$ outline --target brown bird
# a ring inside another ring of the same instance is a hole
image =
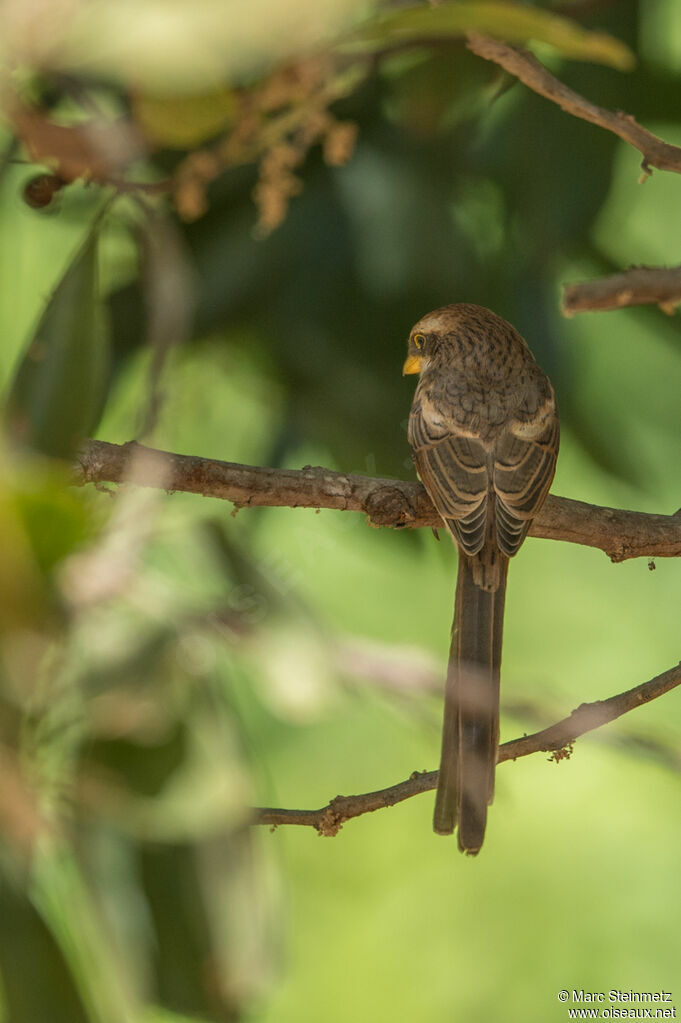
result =
[[[486,308],[470,304],[451,304],[425,315],[412,329],[403,374],[421,373],[411,409],[408,432],[417,472],[459,551],[457,587],[446,684],[442,748],[434,815],[434,831],[449,835],[458,824],[459,849],[476,855],[484,839],[488,806],[493,797],[499,726],[499,682],[504,605],[508,559],[517,553],[532,521],[547,496],[554,474],[559,445],[559,424],[553,388],[520,335],[508,322]]]

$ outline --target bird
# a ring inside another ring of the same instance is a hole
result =
[[[457,586],[446,680],[441,754],[433,821],[434,832],[447,835],[457,829],[459,850],[472,856],[479,852],[485,835],[488,805],[492,802],[499,736],[499,690],[503,621],[508,562],[520,549],[532,521],[546,499],[554,475],[559,446],[559,420],[553,387],[516,328],[491,310],[471,303],[454,303],[425,314],[411,330],[402,374],[420,374],[409,416],[408,437],[418,475],[458,550]]]

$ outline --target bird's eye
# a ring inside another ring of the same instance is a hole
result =
[[[413,341],[416,348],[420,350],[423,346],[426,340],[424,334],[418,333],[413,336]]]

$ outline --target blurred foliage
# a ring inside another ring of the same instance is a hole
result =
[[[107,369],[106,334],[101,321],[97,266],[97,239],[96,224],[47,303],[44,313],[32,339],[31,346],[21,364],[7,401],[10,420],[9,435],[16,442],[56,457],[74,457],[82,440],[98,424],[104,403]]]
[[[554,12],[511,3],[482,0],[473,3],[437,4],[435,10],[425,6],[405,7],[380,17],[366,28],[360,28],[344,45],[353,50],[382,50],[387,45],[441,37],[448,34],[475,32],[488,35],[513,43],[525,43],[528,39],[553,46],[565,57],[594,61],[630,71],[635,63],[632,52],[624,43],[604,33],[585,30],[573,21],[562,18]]]
[[[666,512],[677,507],[679,322],[650,308],[562,321],[558,313],[558,284],[636,262],[678,262],[678,183],[672,174],[637,185],[639,156],[605,132],[570,117],[467,51],[461,34],[477,30],[534,47],[560,78],[598,104],[631,112],[672,142],[680,134],[681,15],[675,2],[455,3],[420,7],[340,1],[63,3],[3,0],[0,11],[3,92],[0,261],[0,382],[4,395],[0,501],[0,1023],[332,1020],[564,1019],[558,989],[671,989],[677,968],[678,709],[671,695],[585,741],[560,769],[535,758],[502,769],[485,853],[472,864],[430,833],[428,798],[352,823],[331,843],[294,829],[262,834],[248,827],[252,803],[315,807],[337,794],[389,785],[437,761],[440,681],[450,626],[455,554],[432,537],[371,531],[357,515],[281,509],[230,512],[217,501],[140,487],[74,489],[69,465],[88,432],[118,443],[138,437],[170,450],[257,464],[321,464],[368,474],[412,476],[405,429],[412,384],[398,376],[409,326],[428,309],[459,299],[487,304],[519,326],[556,385],[565,433],[555,490],[585,500]],[[505,738],[661,672],[678,659],[678,565],[610,564],[594,550],[529,541],[512,570],[504,653]]]

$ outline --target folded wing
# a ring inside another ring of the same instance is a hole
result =
[[[485,542],[490,508],[495,518],[497,543],[500,551],[510,557],[516,553],[524,540],[532,519],[544,501],[553,478],[558,448],[558,418],[551,419],[542,434],[531,439],[506,431],[497,438],[492,450],[476,438],[444,431],[438,424],[429,423],[418,408],[412,411],[409,427],[409,437],[418,473],[436,508],[466,554],[472,556],[480,552]]]
[[[409,426],[409,440],[414,452],[414,459],[419,476],[436,508],[466,554],[475,555],[480,551],[485,541],[485,532],[492,463],[489,455],[482,443],[474,438],[446,432],[436,424],[429,423],[418,408],[413,408]]]
[[[517,552],[527,533],[530,523],[546,498],[554,475],[559,443],[559,430],[558,421],[555,416],[548,423],[543,433],[535,438],[529,439],[507,432],[500,437],[496,445],[494,465],[494,488],[496,495],[496,531],[499,548],[505,555],[512,556]]]

